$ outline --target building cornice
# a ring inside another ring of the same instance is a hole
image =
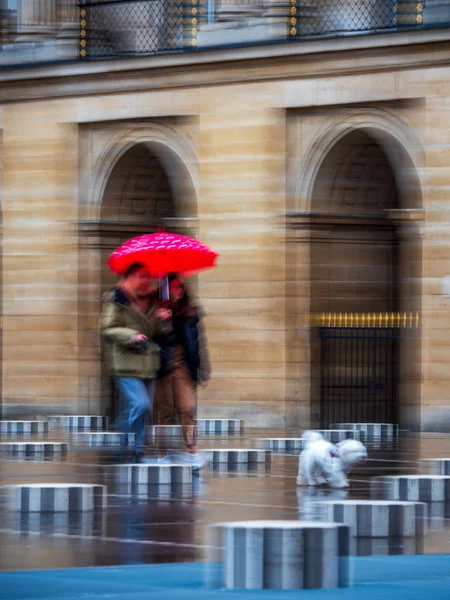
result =
[[[230,84],[334,76],[339,76],[386,71],[413,69],[429,66],[446,66],[450,64],[450,29],[443,29],[327,39],[281,44],[252,46],[178,54],[90,62],[84,61],[4,69],[0,71],[0,103],[50,98],[131,92]]]

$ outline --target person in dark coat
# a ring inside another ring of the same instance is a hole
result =
[[[172,330],[160,341],[161,353],[161,368],[158,375],[157,398],[157,421],[159,425],[172,425],[177,417],[182,428],[184,442],[189,454],[188,461],[196,468],[203,466],[198,451],[195,422],[196,412],[196,391],[198,384],[203,388],[207,387],[211,374],[202,309],[190,296],[180,275],[172,272],[168,277],[169,303],[172,314]],[[160,462],[170,461],[168,457]]]

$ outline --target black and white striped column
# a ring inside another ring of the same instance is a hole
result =
[[[6,494],[7,506],[14,511],[31,512],[68,512],[100,510],[106,507],[106,487],[101,485],[81,484],[59,484],[43,483],[41,484],[30,484],[2,486],[1,492]]]
[[[130,487],[142,487],[169,486],[175,484],[184,485],[188,485],[192,483],[192,469],[189,465],[173,464],[128,464],[115,466],[116,481],[120,484],[125,484]]]
[[[244,421],[239,419],[197,419],[196,422],[198,435],[239,435],[244,433]]]
[[[394,424],[376,423],[339,423],[333,426],[338,429],[349,430],[355,430],[361,432],[363,435],[360,441],[383,438],[384,439],[395,439],[398,435],[398,425]]]
[[[47,421],[33,421],[0,421],[0,435],[26,435],[47,434],[49,429],[49,425]]]
[[[450,458],[435,458],[431,459],[424,459],[423,463],[425,468],[426,473],[438,475],[450,475]]]
[[[324,430],[314,430],[323,435],[324,439],[334,444],[341,442],[347,439],[355,439],[359,441],[361,438],[361,432],[355,429],[328,429]]]
[[[101,432],[77,432],[72,434],[71,438],[71,443],[81,446],[108,448],[116,448],[134,446],[135,434],[130,433],[106,432]]]
[[[6,442],[4,443],[0,443],[0,454],[8,456],[22,458],[35,458],[40,459],[44,458],[61,459],[67,455],[68,447],[68,443],[52,442]]]
[[[21,535],[50,535],[54,534],[80,537],[81,536],[92,536],[105,535],[106,525],[106,511],[94,510],[89,511],[65,512],[17,512],[11,515],[11,522],[15,529],[20,531]],[[87,541],[83,539],[83,544]]]
[[[209,528],[207,541],[209,563],[206,568],[206,583],[208,587],[225,587],[229,589],[328,589],[340,587],[348,587],[350,583],[350,568],[349,555],[350,543],[349,528],[342,524],[293,521],[246,521],[217,524]]]
[[[298,454],[302,450],[303,446],[303,442],[302,438],[257,438],[253,440],[253,445],[258,448],[266,449],[270,450],[274,452],[283,453],[291,453]]]
[[[371,485],[373,492],[378,497],[383,497],[390,500],[398,500],[418,502],[443,502],[450,499],[450,476],[434,475],[407,475],[403,476],[380,476],[372,478]]]
[[[322,500],[307,503],[307,512],[304,516],[314,520],[343,523],[349,526],[351,535],[357,537],[408,537],[423,536],[426,531],[427,507],[426,503],[397,501],[373,500]]]
[[[208,463],[212,465],[221,464],[227,465],[231,468],[238,464],[257,465],[270,465],[272,454],[270,450],[250,449],[210,449],[201,451],[201,453],[206,459]]]
[[[107,429],[108,425],[108,418],[103,416],[87,415],[77,415],[75,416],[54,416],[50,417],[51,426],[54,428],[63,429],[69,431],[103,431]]]

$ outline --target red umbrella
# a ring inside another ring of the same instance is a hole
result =
[[[218,253],[207,246],[189,237],[161,231],[157,233],[142,235],[129,240],[117,248],[109,257],[108,264],[112,271],[120,275],[124,273],[134,263],[143,263],[155,279],[164,277],[170,272],[177,272],[185,276],[189,276],[209,268],[215,267]]]

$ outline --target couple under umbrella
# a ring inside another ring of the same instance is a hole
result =
[[[105,294],[103,301],[101,325],[103,335],[111,345],[111,368],[115,383],[122,397],[124,407],[117,426],[121,431],[135,433],[134,462],[144,462],[147,423],[153,412],[153,403],[157,378],[161,400],[159,424],[172,424],[176,412],[183,431],[184,442],[188,452],[183,457],[195,470],[203,466],[197,447],[195,422],[197,385],[206,386],[210,375],[203,330],[201,309],[188,293],[184,278],[216,265],[217,253],[194,239],[164,232],[133,238],[115,250],[109,258],[108,265],[120,278],[116,287]],[[157,293],[150,288],[153,279],[161,280]],[[157,460],[163,463],[170,463],[170,457],[166,456]]]

